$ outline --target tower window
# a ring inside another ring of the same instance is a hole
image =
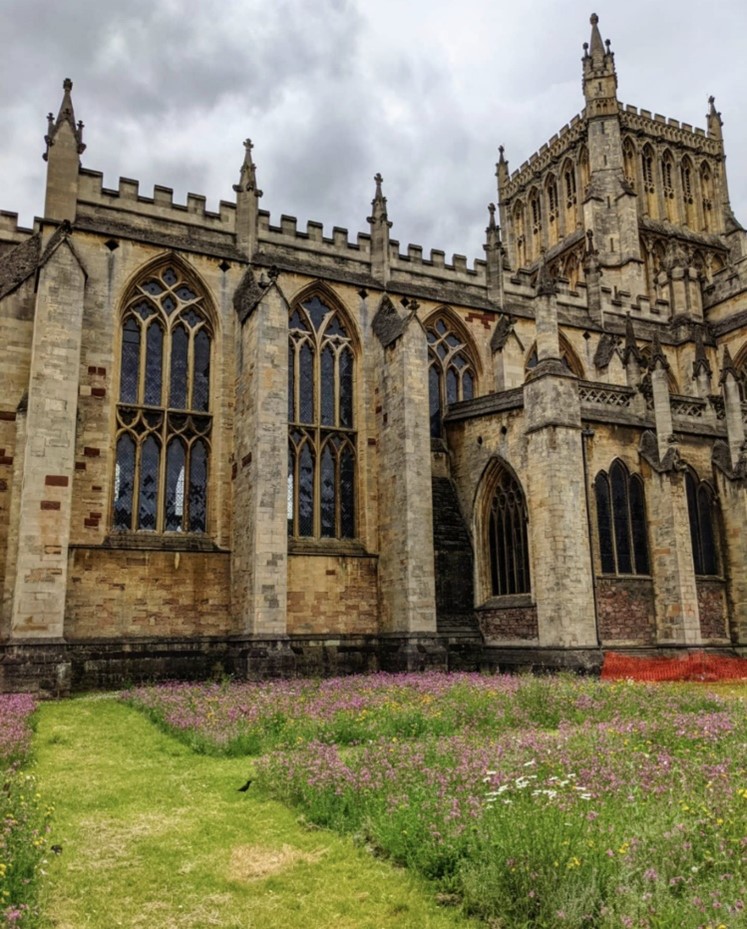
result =
[[[719,574],[719,563],[715,529],[717,524],[716,511],[716,500],[714,491],[706,481],[698,481],[692,472],[688,471],[685,476],[685,480],[695,575],[708,576]]]

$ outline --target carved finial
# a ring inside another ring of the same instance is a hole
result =
[[[622,358],[623,364],[627,366],[632,358],[639,366],[642,361],[642,355],[638,347],[635,336],[632,320],[629,312],[626,317],[624,346],[622,352]]]
[[[598,26],[599,18],[595,12],[590,18],[590,22],[592,27],[590,46],[590,53],[592,57],[600,56],[604,56],[604,47]]]
[[[698,326],[695,330],[695,355],[693,363],[693,377],[696,378],[703,372],[710,378],[712,374],[712,370],[705,351],[702,327]]]
[[[723,357],[719,381],[719,385],[723,385],[729,375],[733,376],[735,381],[739,381],[739,373],[734,363],[728,346],[724,346]]]
[[[651,354],[648,369],[652,371],[656,370],[657,366],[661,366],[663,370],[670,370],[670,365],[662,349],[659,337],[658,331],[655,331],[653,337],[651,348]]]
[[[491,202],[488,204],[489,218],[489,223],[486,231],[493,230],[496,228],[495,216],[496,208],[495,204]]]
[[[253,161],[252,156],[253,144],[250,138],[244,139],[244,157],[241,169],[239,184],[232,187],[237,193],[244,192],[253,192],[258,199],[262,196],[262,191],[257,189],[256,174],[256,166]]]
[[[721,138],[723,122],[721,118],[721,113],[715,109],[715,97],[711,94],[708,99],[709,105],[709,111],[707,115],[707,125],[709,137],[716,138]]]
[[[557,287],[555,279],[551,275],[546,259],[545,249],[543,248],[541,252],[536,281],[536,285],[537,295],[551,296],[557,294]]]
[[[379,172],[374,176],[375,186],[375,195],[372,201],[372,215],[368,218],[368,222],[373,225],[376,224],[386,224],[387,227],[391,227],[392,223],[388,221],[387,210],[387,198],[383,196],[382,187],[383,178]]]
[[[503,145],[499,145],[499,162],[504,164],[506,160],[504,156],[504,152],[505,150]]]
[[[50,112],[47,117],[48,125],[47,132],[45,136],[46,150],[43,156],[44,160],[48,160],[49,152],[62,125],[67,123],[72,131],[76,144],[78,155],[82,154],[86,147],[82,141],[83,122],[76,123],[71,95],[73,81],[66,77],[63,82],[63,97],[56,121]]]
[[[587,274],[600,270],[600,263],[598,257],[598,251],[594,245],[594,235],[592,230],[587,230],[586,235],[586,247],[583,259],[583,266]]]

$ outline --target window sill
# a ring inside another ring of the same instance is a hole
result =
[[[330,556],[369,557],[377,557],[366,550],[362,543],[356,540],[328,539],[294,539],[288,538],[288,555]]]
[[[486,610],[521,608],[531,607],[534,606],[530,592],[521,594],[494,596],[489,598],[476,608],[477,611]]]
[[[161,534],[148,532],[112,532],[105,538],[102,547],[116,549],[167,551],[214,552],[227,550],[221,548],[208,536],[201,534],[165,533]]]

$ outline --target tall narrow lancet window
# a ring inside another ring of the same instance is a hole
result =
[[[565,213],[564,212],[565,228],[565,234],[568,235],[575,231],[578,219],[577,202],[578,203],[575,165],[568,159],[565,163],[562,174],[563,178],[563,189]]]
[[[429,395],[431,436],[437,438],[442,435],[442,418],[447,406],[458,401],[472,399],[475,386],[475,368],[470,351],[463,339],[449,322],[448,317],[440,316],[426,323],[429,363]]]
[[[314,295],[292,308],[289,319],[288,366],[288,414],[289,436],[288,467],[288,534],[294,538],[327,539],[353,539],[356,535],[356,433],[354,421],[354,352],[349,330],[340,313]]]
[[[609,474],[603,471],[598,473],[594,481],[601,568],[603,574],[629,574],[646,575],[650,573],[646,525],[645,499],[642,479],[637,475],[631,475],[621,461],[615,461],[610,469]]]
[[[542,215],[541,200],[538,189],[534,188],[529,195],[529,206],[531,225],[531,248],[530,259],[535,260],[539,258],[542,246]]]
[[[590,167],[588,150],[584,144],[581,149],[578,156],[578,166],[579,170],[582,196],[585,196],[586,190],[590,183]]]
[[[719,563],[716,528],[717,524],[717,505],[714,491],[707,481],[699,481],[692,471],[687,471],[685,475],[686,490],[695,575],[704,576],[719,575]]]
[[[491,592],[493,596],[504,596],[530,592],[530,576],[527,531],[527,510],[524,495],[520,484],[508,469],[502,468],[498,475],[491,500],[487,523],[490,566]]]
[[[144,276],[129,292],[122,317],[120,375],[112,519],[114,530],[185,533],[204,533],[207,527],[208,475],[212,421],[210,395],[212,332],[204,305],[206,299],[175,264],[168,263]]]
[[[528,262],[524,203],[518,200],[513,210],[513,229],[516,246],[516,259],[518,268],[525,267]]]
[[[637,186],[636,169],[636,152],[634,144],[630,138],[626,137],[623,143],[623,167],[625,179],[630,186],[635,190]]]
[[[673,223],[677,222],[677,204],[675,199],[674,176],[675,169],[674,160],[671,152],[667,150],[662,157],[661,165],[662,187],[662,192],[664,200],[665,214],[666,219]]]
[[[654,152],[650,145],[645,145],[641,154],[641,173],[643,186],[645,210],[648,216],[652,218],[658,218],[658,212],[656,200],[656,188],[654,162]]]
[[[714,226],[713,219],[714,194],[713,185],[713,177],[710,167],[707,162],[703,162],[700,169],[700,182],[702,198],[703,222],[703,231],[713,231]]]
[[[682,160],[680,168],[680,173],[682,192],[684,211],[684,221],[687,226],[692,229],[697,229],[694,186],[694,171],[692,163],[689,157],[685,156]]]
[[[559,238],[558,222],[559,218],[559,211],[558,188],[557,181],[554,174],[550,174],[547,179],[545,187],[547,203],[548,239],[550,247],[558,242]]]

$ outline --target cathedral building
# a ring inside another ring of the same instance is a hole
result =
[[[597,669],[605,649],[649,654],[705,647],[744,654],[747,636],[747,241],[729,205],[721,117],[711,99],[704,129],[619,102],[614,56],[593,15],[583,58],[583,110],[514,172],[500,150],[497,208],[489,206],[484,257],[472,262],[392,240],[381,176],[376,179],[368,231],[357,235],[264,212],[249,141],[232,201],[209,213],[199,194],[175,204],[170,188],[157,186],[148,197],[128,178],[111,190],[80,160],[85,147],[67,80],[58,116],[49,116],[45,213],[32,229],[19,228],[14,214],[0,213],[0,565],[2,589],[0,687],[60,692],[145,678],[338,673],[374,669],[564,666]]]

